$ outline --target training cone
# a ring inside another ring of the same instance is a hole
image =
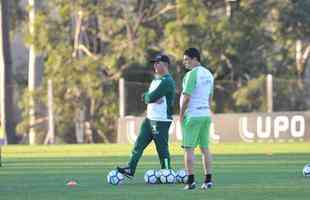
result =
[[[70,187],[75,187],[77,184],[77,182],[73,180],[69,181],[68,181],[66,185]]]

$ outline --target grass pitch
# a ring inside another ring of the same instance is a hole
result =
[[[109,185],[106,181],[106,174],[117,165],[123,165],[127,163],[132,145],[72,145],[46,146],[10,146],[2,147],[2,166],[0,170],[0,200],[83,200],[101,199],[114,200],[140,200],[144,199],[155,200],[170,199],[168,200],[209,199],[215,200],[224,199],[241,199],[250,200],[255,199],[274,200],[309,199],[310,193],[310,178],[302,177],[302,169],[305,164],[310,163],[310,143],[290,143],[288,144],[214,144],[211,148],[214,153],[214,178],[215,186],[212,190],[204,191],[197,189],[193,191],[182,191],[183,185],[179,184],[171,185],[145,185],[143,179],[143,174],[148,169],[159,168],[159,163],[153,145],[147,148],[139,164],[135,178],[131,181],[127,180],[125,184],[120,186]],[[183,168],[182,148],[175,144],[170,146],[172,157],[172,164],[175,169]],[[199,186],[203,180],[200,157],[196,156],[196,180]],[[76,187],[71,188],[65,185],[68,180],[74,180],[78,183]]]

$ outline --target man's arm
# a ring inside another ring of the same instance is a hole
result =
[[[189,102],[190,102],[191,95],[196,86],[197,75],[197,71],[192,71],[187,73],[190,73],[186,75],[184,87],[182,93],[182,100],[180,103],[180,114],[179,112],[180,117],[180,121],[182,122],[184,118],[185,112],[187,110]]]
[[[211,114],[212,114],[212,102],[214,90],[214,86],[212,81],[212,83],[211,92],[209,96],[209,106]]]
[[[184,119],[184,115],[189,103],[191,96],[187,94],[183,93],[182,95],[183,95],[182,101],[180,107],[180,111],[179,115],[181,123]]]
[[[158,87],[153,91],[149,93],[149,92],[144,93],[143,98],[143,99],[146,104],[150,103],[154,103],[160,99],[162,97],[166,95],[167,91],[168,91],[170,86],[169,87],[168,81],[162,80]]]

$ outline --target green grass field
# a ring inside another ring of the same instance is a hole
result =
[[[302,169],[305,164],[310,162],[310,143],[291,143],[286,144],[216,144],[211,147],[214,153],[214,176],[215,186],[212,190],[204,191],[197,189],[193,191],[182,191],[183,185],[179,184],[171,185],[145,185],[143,179],[143,174],[148,169],[159,167],[153,144],[146,150],[144,156],[141,160],[135,177],[133,181],[126,181],[125,185],[117,186],[109,185],[106,181],[106,174],[117,165],[122,165],[126,163],[132,145],[80,145],[36,146],[32,147],[24,146],[10,146],[2,147],[2,166],[0,170],[0,200],[62,200],[66,199],[79,200],[105,199],[110,200],[140,200],[144,199],[155,200],[170,199],[168,200],[209,199],[215,200],[224,199],[243,199],[247,200],[256,199],[273,200],[310,199],[310,178],[302,177]],[[182,150],[175,143],[171,148],[173,167],[177,169],[183,168]],[[196,175],[199,186],[202,180],[202,174],[200,157],[196,158]],[[66,182],[71,179],[76,180],[78,185],[72,188],[66,186]]]

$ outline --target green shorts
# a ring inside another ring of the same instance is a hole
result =
[[[191,148],[195,148],[199,143],[199,146],[204,148],[208,148],[209,140],[209,134],[210,130],[211,118],[209,117],[185,117],[182,123],[182,138],[183,136],[182,143],[182,147],[185,148],[189,147]]]

